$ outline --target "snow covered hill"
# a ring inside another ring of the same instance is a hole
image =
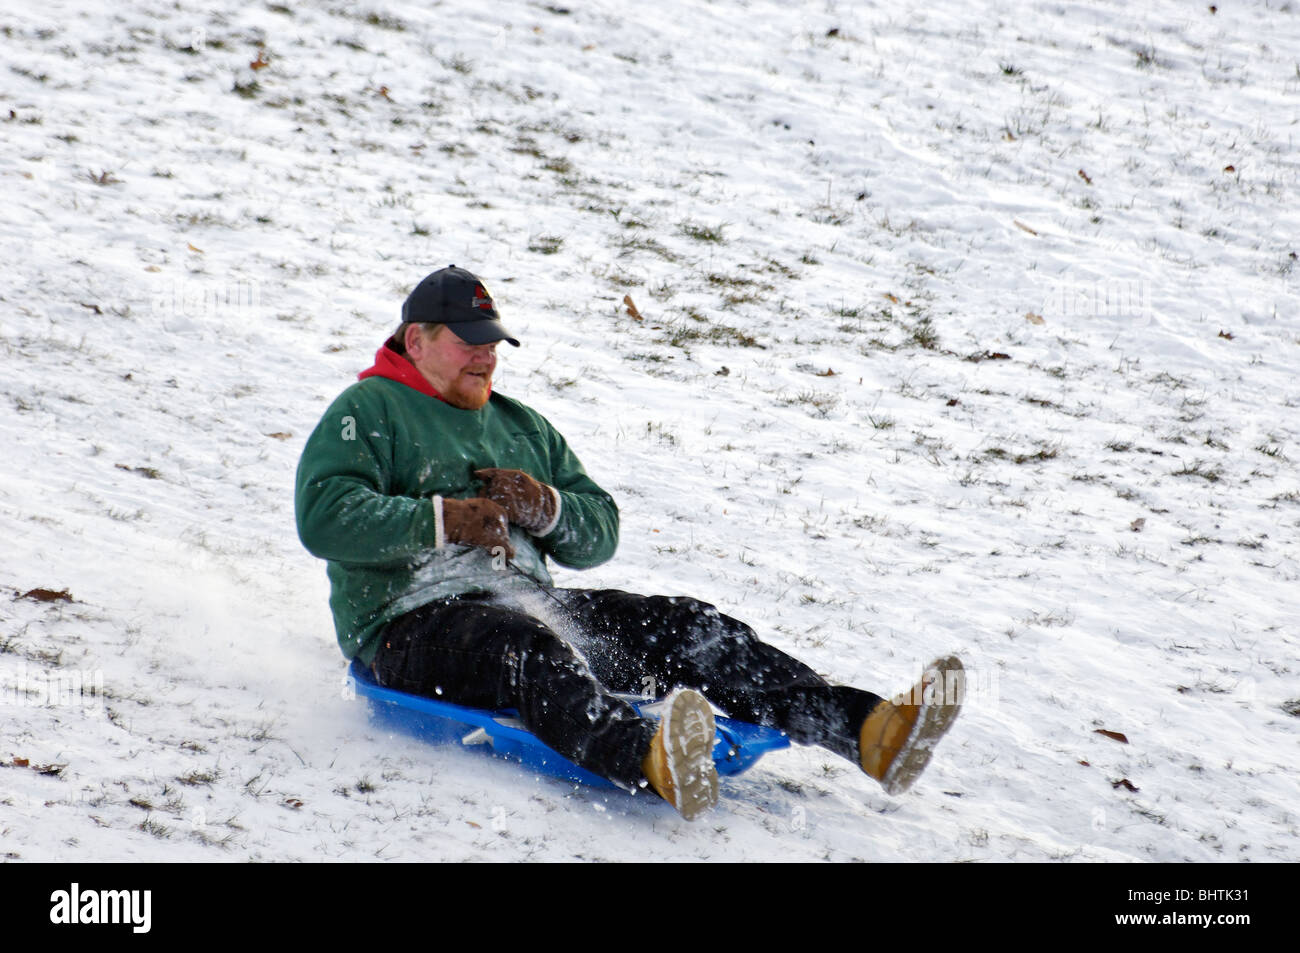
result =
[[[1289,3],[956,2],[413,2],[7,2],[0,9],[0,256],[0,448],[0,857],[17,860],[1298,860],[1300,717],[1300,202],[1300,9]],[[779,752],[731,782],[707,822],[686,824],[661,803],[547,781],[499,762],[376,732],[345,689],[322,565],[301,549],[292,522],[292,479],[299,450],[329,400],[369,364],[416,281],[450,262],[482,274],[524,347],[503,356],[497,387],[546,413],[623,508],[621,553],[603,567],[558,581],[705,597],[833,679],[885,693],[907,687],[932,656],[956,650],[973,670],[970,706],[913,793],[892,800],[846,762],[813,748]]]

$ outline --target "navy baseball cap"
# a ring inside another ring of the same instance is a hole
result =
[[[446,324],[461,340],[474,346],[504,340],[517,347],[521,344],[502,324],[492,298],[480,280],[467,270],[452,265],[427,275],[408,296],[402,307],[402,322]]]

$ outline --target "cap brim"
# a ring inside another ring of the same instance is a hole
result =
[[[463,322],[450,322],[445,325],[463,341],[472,345],[479,345],[488,344],[504,340],[516,347],[520,346],[520,342],[509,332],[499,320],[486,319],[482,320]]]

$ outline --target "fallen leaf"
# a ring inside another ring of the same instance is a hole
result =
[[[1218,337],[1228,340],[1233,340],[1234,336],[1231,332],[1220,330],[1218,333]]]
[[[884,293],[883,297],[895,304],[898,304],[900,299],[894,295],[890,293]]]
[[[1091,766],[1090,762],[1081,759],[1077,763],[1083,766]]]
[[[1078,176],[1082,178],[1087,184],[1092,185],[1092,179],[1082,168],[1077,171]]]
[[[817,372],[814,376],[825,377],[830,377],[835,376],[836,372],[831,368],[827,368],[826,372]]]
[[[644,319],[639,312],[630,296],[631,295],[625,294],[623,301],[629,315],[634,319],[640,321]]]
[[[263,69],[270,65],[270,61],[265,57],[265,50],[259,50],[257,58],[249,63],[250,68],[256,71]]]
[[[1122,743],[1129,744],[1127,737],[1123,733],[1102,729],[1095,729],[1094,733],[1097,733]]]
[[[193,252],[202,254],[203,250],[195,246],[191,243],[187,243],[187,248]]]
[[[22,767],[26,767],[30,764],[29,759],[17,757],[13,757],[12,762],[13,766]]]
[[[1034,229],[1017,220],[1013,220],[1013,224],[1033,236],[1038,236],[1039,233]]]
[[[293,435],[289,432],[272,432],[264,435],[266,436],[280,440],[285,440],[290,439]]]
[[[1126,778],[1122,778],[1117,781],[1112,781],[1112,787],[1117,788],[1122,786],[1129,791],[1135,793],[1141,790],[1135,786]]]
[[[958,406],[961,402],[956,398],[951,398],[946,401],[946,406],[951,407]]]
[[[74,601],[68,589],[57,591],[44,588],[34,588],[15,598],[28,598],[37,601],[47,602],[60,601],[70,602]]]
[[[162,270],[160,266],[154,265],[147,265],[144,270],[148,272],[159,272]]]
[[[1147,519],[1139,517],[1140,518],[1134,519],[1130,525],[1131,532],[1141,532],[1145,525]]]
[[[1228,164],[1230,165],[1225,166],[1223,170],[1226,173],[1234,173],[1236,170],[1234,165]]]
[[[1025,319],[1030,323],[1036,325],[1041,325],[1045,324],[1045,320],[1042,315],[1032,312],[1025,312]]]
[[[467,820],[467,825],[475,829],[482,829],[481,825],[475,822]]]

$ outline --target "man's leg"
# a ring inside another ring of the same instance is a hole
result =
[[[578,652],[537,619],[479,598],[459,598],[432,603],[396,619],[383,630],[374,669],[380,684],[397,690],[478,708],[515,708],[526,727],[557,752],[577,764],[632,791],[642,783],[642,765],[655,730],[634,708],[602,688]]]
[[[734,718],[783,729],[798,743],[817,744],[860,764],[859,732],[868,714],[883,700],[877,695],[852,687],[831,685],[805,664],[761,641],[750,627],[703,602],[685,597],[642,596],[615,590],[555,590],[593,645],[586,655],[597,678],[614,691],[643,692],[646,679],[653,679],[656,693],[663,694],[677,686],[695,687]]]

